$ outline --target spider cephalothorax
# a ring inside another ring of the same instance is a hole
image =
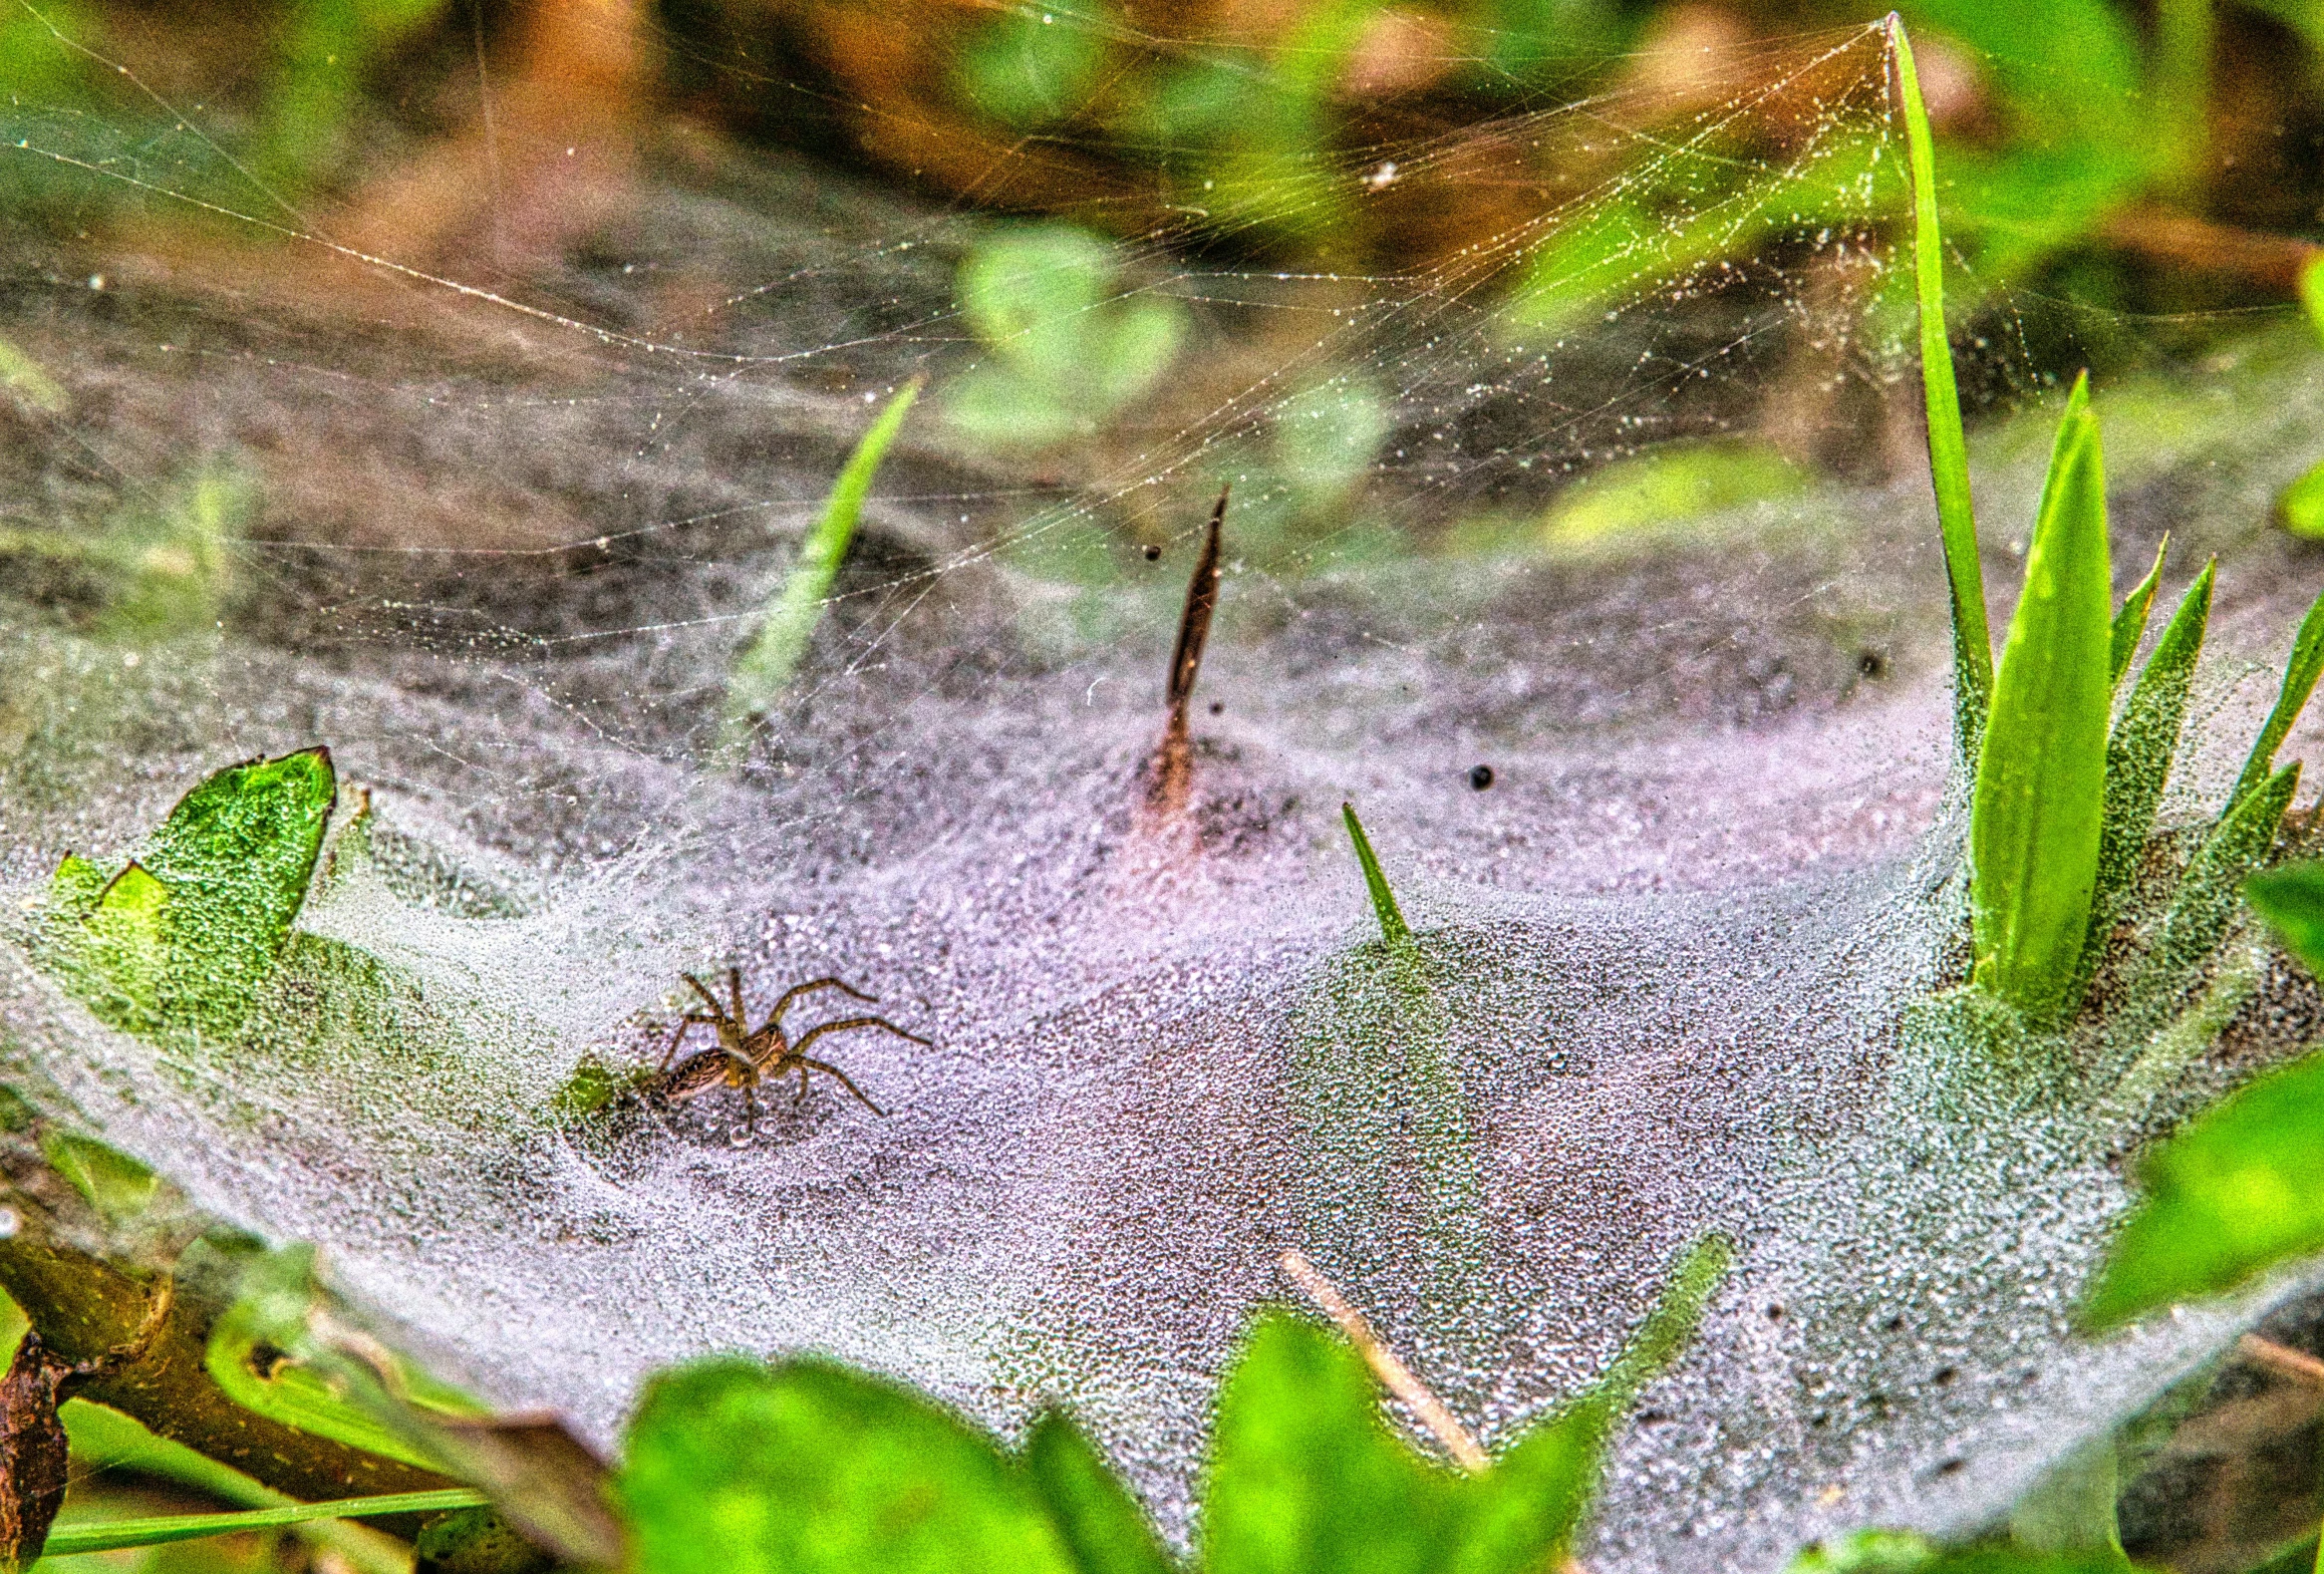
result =
[[[805,1098],[810,1070],[830,1075],[876,1114],[886,1114],[842,1070],[803,1053],[817,1038],[855,1028],[878,1027],[917,1044],[932,1043],[877,1016],[850,1017],[818,1024],[792,1043],[780,1025],[785,1011],[799,998],[817,989],[834,988],[857,1000],[876,1004],[874,998],[830,976],[793,986],[781,996],[761,1026],[751,1031],[745,1018],[739,968],[728,969],[729,1003],[723,1003],[701,980],[690,974],[682,976],[710,1009],[685,1013],[663,1062],[646,1089],[652,1095],[680,1102],[726,1086],[743,1092],[749,1129],[756,1128],[758,1084],[796,1072],[799,1081],[793,1102]],[[675,1061],[686,1034],[697,1024],[712,1026],[719,1040],[718,1047]]]

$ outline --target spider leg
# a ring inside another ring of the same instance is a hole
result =
[[[878,1027],[907,1040],[925,1046],[933,1046],[933,1041],[902,1029],[880,1017],[858,1017],[837,1020],[817,1025],[801,1036],[791,1048],[794,1055],[803,1050],[817,1039],[829,1033],[864,1027]]]
[[[739,967],[729,967],[728,972],[728,983],[732,1006],[732,1016],[738,1030],[746,1031],[740,972]]]
[[[793,1099],[794,1105],[802,1102],[808,1091],[807,1064],[801,1061],[797,1066],[799,1087]]]
[[[657,1071],[657,1075],[667,1073],[675,1060],[680,1046],[691,1026],[711,1022],[711,1018],[699,1013],[687,1013],[682,1016],[680,1023],[667,1052]]]
[[[780,997],[767,1020],[767,1026],[777,1025],[785,1011],[795,1000],[817,989],[836,988],[854,999],[868,1003],[876,1003],[876,998],[858,990],[835,977],[821,977],[792,987]]]
[[[836,1079],[855,1097],[876,1114],[885,1117],[886,1112],[863,1093],[846,1074],[833,1065],[817,1060],[801,1057],[800,1062],[802,1082],[807,1068],[823,1071]]]
[[[743,1088],[746,1113],[746,1132],[754,1137],[756,1121],[759,1113],[759,1106],[756,1095],[755,1080]]]
[[[722,1018],[725,1014],[725,1009],[717,998],[701,980],[692,974],[683,974],[682,977],[710,1007],[714,1016]]]

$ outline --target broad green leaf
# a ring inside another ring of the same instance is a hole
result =
[[[145,1163],[101,1141],[53,1126],[42,1130],[39,1140],[42,1152],[53,1170],[76,1188],[90,1204],[109,1220],[119,1222],[138,1216],[151,1201],[160,1183],[156,1173]]]
[[[85,900],[91,865],[71,858],[57,871],[43,933],[45,958],[99,1015],[130,1032],[191,1031],[222,1039],[243,1020],[260,985],[275,967],[304,901],[336,790],[329,753],[318,749],[218,771],[178,801],[136,860],[106,886],[94,905]]]
[[[2092,1328],[2105,1329],[2174,1303],[2227,1291],[2280,1262],[2324,1251],[2324,1055],[2313,1055],[2253,1081],[2145,1156],[2138,1168],[2146,1196],[2117,1239],[2081,1315]]]
[[[2249,879],[2244,888],[2247,900],[2276,933],[2288,949],[2312,974],[2324,979],[2324,860],[2286,864]]]
[[[2169,545],[2168,532],[2157,548],[2155,560],[2147,576],[2127,595],[2112,624],[2110,642],[2112,683],[2118,688],[2131,665],[2147,626]]]
[[[150,1033],[168,1023],[170,986],[170,902],[168,888],[134,859],[104,889],[83,920],[72,952],[76,985],[84,1001],[103,1019],[130,1032]]]
[[[2024,589],[2012,619],[1976,770],[1970,830],[1975,981],[2039,1026],[2055,1019],[2079,967],[2097,875],[2106,782],[2106,736],[2111,693],[2111,607],[2103,466],[2085,378],[2077,381],[2059,432],[2027,561]]]
[[[473,1507],[484,1503],[483,1494],[463,1487],[323,1501],[257,1510],[63,1524],[50,1531],[44,1550],[45,1558],[154,1545],[268,1528],[287,1527],[325,1519],[354,1519],[404,1514],[421,1514]]]
[[[1979,762],[1982,734],[1995,682],[1960,408],[1943,307],[1943,255],[1936,200],[1932,137],[1908,37],[1901,19],[1891,12],[1888,25],[1893,83],[1902,114],[1914,212],[1913,258],[1927,442],[1950,594],[1954,640],[1956,744],[1963,764]]]
[[[2269,777],[2276,753],[2324,672],[2324,595],[2320,595],[2304,617],[2297,632],[2276,701],[2229,795],[2221,817],[2231,813],[2242,800]]]
[[[1089,1439],[1062,1414],[1050,1411],[1036,1419],[1021,1454],[1025,1473],[1068,1548],[1080,1574],[1171,1574],[1177,1564],[1164,1550],[1139,1501],[1119,1479]]]
[[[1094,336],[1092,357],[1085,373],[1098,414],[1110,415],[1152,388],[1176,361],[1191,329],[1184,309],[1175,299],[1148,297],[1124,301],[1111,311],[1111,321]]]
[[[850,544],[875,473],[924,385],[916,379],[897,392],[860,440],[840,472],[818,520],[806,538],[752,645],[738,658],[728,677],[725,705],[725,745],[731,755],[745,743],[751,724],[789,683],[812,638]]]
[[[630,1426],[616,1491],[632,1533],[633,1568],[643,1574],[1072,1574],[1077,1565],[1029,1482],[987,1436],[920,1396],[822,1361],[794,1362],[775,1370],[741,1359],[715,1359],[664,1372],[649,1381]]]
[[[2103,954],[2122,894],[2129,888],[2147,844],[2172,770],[2207,622],[2216,562],[2212,561],[2186,591],[2122,710],[2107,744],[2102,837],[2082,965],[2067,1002],[2069,1011],[2077,1004]],[[2118,619],[2116,651],[2121,654]]]
[[[1418,1574],[1435,1570],[1459,1543],[1463,1478],[1427,1461],[1385,1425],[1376,1388],[1362,1359],[1349,1345],[1310,1325],[1280,1314],[1260,1321],[1220,1395],[1202,1517],[1203,1566],[1207,1574]]]
[[[2261,866],[2272,848],[2284,812],[2297,787],[2301,768],[2296,761],[2243,800],[2212,830],[2191,860],[2156,932],[2145,963],[2131,990],[2132,1007],[2145,1014],[2167,1009],[2218,947],[2240,905],[2243,883]]]
[[[1384,940],[1391,949],[1408,948],[1412,942],[1411,934],[1351,803],[1343,803],[1343,818],[1355,850]]]

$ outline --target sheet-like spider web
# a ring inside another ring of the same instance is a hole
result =
[[[1595,1570],[1772,1567],[1813,1533],[1868,1521],[1973,1525],[2221,1336],[2216,1317],[2094,1348],[2065,1327],[2123,1183],[2068,1135],[1920,1123],[1888,1099],[1897,1006],[1957,965],[1943,605],[1900,272],[1901,159],[1881,33],[1854,31],[1642,61],[1599,98],[1463,125],[1414,122],[1348,154],[1298,153],[1091,197],[1072,236],[672,125],[506,160],[473,211],[288,198],[234,154],[234,131],[140,71],[113,113],[31,81],[13,99],[13,167],[52,217],[11,239],[3,333],[57,393],[13,375],[0,743],[0,872],[30,898],[67,849],[118,861],[197,778],[230,761],[326,742],[377,827],[300,920],[403,971],[396,996],[359,1034],[287,987],[235,1053],[161,1052],[104,1029],[8,947],[3,1019],[19,1070],[231,1219],[323,1247],[332,1278],[440,1368],[506,1404],[554,1404],[610,1441],[641,1374],[698,1352],[826,1350],[926,1386],[1005,1428],[1049,1399],[1074,1405],[1174,1529],[1187,1532],[1213,1383],[1288,1245],[1304,1247],[1488,1440],[1507,1438],[1608,1359],[1689,1237],[1722,1228],[1743,1248],[1699,1343],[1624,1441],[1589,1556]],[[2238,660],[2276,652],[2309,588],[2260,527],[2320,396],[2299,355],[2272,341],[2237,370],[2261,394],[2113,427],[2119,569],[2176,530],[2175,584],[2203,550],[2228,552],[2207,702],[2223,738],[2174,789],[2197,813],[2266,698]],[[742,1133],[738,1102],[558,1122],[548,1104],[579,1061],[658,1058],[691,970],[736,964],[761,1011],[785,984],[835,972],[935,1048],[866,1033],[822,1046],[892,1113],[879,1120],[824,1082]],[[928,377],[803,661],[734,764],[721,753],[723,697],[848,448],[894,389]],[[1211,496],[1231,481],[1223,594],[1195,699],[1187,801],[1156,800],[1164,668]],[[1384,985],[1339,804],[1357,803],[1429,961],[1424,1010]],[[1991,576],[2008,586],[2037,485],[2042,434],[2020,422],[1979,452]],[[2073,312],[2006,290],[1978,319],[1981,376],[2040,401],[2028,316],[2072,334]],[[384,170],[433,156],[408,124],[358,124]],[[1117,48],[1192,60],[1192,47],[1115,28]],[[1000,155],[997,188],[1058,139]],[[1016,256],[980,307],[970,272]]]

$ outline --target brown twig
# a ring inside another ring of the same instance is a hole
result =
[[[1368,1323],[1304,1254],[1295,1249],[1285,1251],[1280,1260],[1284,1272],[1315,1302],[1363,1357],[1381,1383],[1410,1409],[1459,1464],[1471,1473],[1483,1473],[1490,1468],[1490,1457],[1438,1398],[1380,1341]]]
[[[1150,801],[1159,809],[1172,812],[1184,805],[1190,781],[1192,756],[1188,710],[1219,596],[1223,525],[1230,487],[1223,486],[1209,521],[1204,545],[1190,581],[1167,678],[1166,695],[1168,713],[1164,735],[1155,757]]]
[[[2141,205],[2120,212],[2107,221],[2102,232],[2107,240],[2142,257],[2180,268],[2242,277],[2290,296],[2297,291],[2300,273],[2324,248],[2297,237],[2242,229],[2156,205]]]
[[[2245,1360],[2276,1373],[2313,1386],[2324,1387],[2324,1360],[2254,1334],[2245,1333],[2237,1342],[2237,1351]]]

